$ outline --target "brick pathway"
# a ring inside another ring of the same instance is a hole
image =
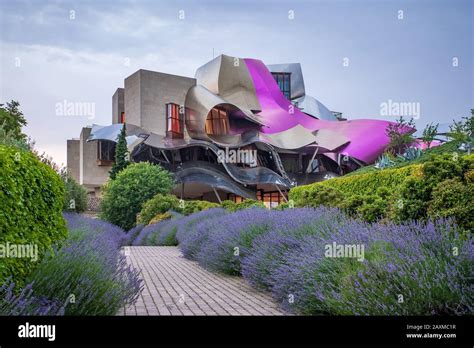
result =
[[[144,289],[135,305],[121,311],[118,315],[285,315],[268,294],[257,291],[248,285],[242,278],[223,275],[210,272],[202,268],[195,262],[185,259],[177,247],[137,246],[128,248],[126,252],[129,261],[137,268],[141,270],[145,285]]]

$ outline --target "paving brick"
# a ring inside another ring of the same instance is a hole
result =
[[[268,315],[286,315],[278,306],[267,293],[257,291],[245,282],[243,278],[212,273],[202,268],[195,262],[185,259],[177,247],[165,247],[137,246],[129,248],[128,262],[140,270],[145,287],[141,295],[135,304],[119,311],[118,315]]]

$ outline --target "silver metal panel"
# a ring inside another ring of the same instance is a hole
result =
[[[260,133],[259,135],[260,141],[268,143],[278,148],[287,149],[297,149],[306,146],[310,144],[315,143],[316,139],[315,135],[310,131],[299,124],[294,127],[284,131],[277,133],[270,134]]]
[[[212,92],[203,86],[198,85],[189,89],[186,98],[185,107],[186,105],[185,120],[187,130],[191,138],[205,140],[209,140],[212,138],[205,132],[205,125],[207,117],[212,108],[219,105],[227,105],[241,111],[243,115],[246,119],[259,125],[262,125],[260,118],[252,113],[249,109],[244,109],[221,97],[212,93]],[[238,143],[240,140],[239,136],[228,136],[231,143]]]
[[[266,65],[270,72],[282,72],[291,73],[290,87],[291,89],[291,99],[299,98],[305,95],[305,89],[303,76],[301,67],[301,63],[286,63],[284,64],[276,64]]]
[[[113,124],[109,126],[104,126],[93,124],[90,135],[86,141],[101,140],[107,140],[116,142],[119,135],[122,129],[123,124]],[[126,124],[127,132],[127,136],[131,136],[133,135],[137,136],[142,133],[148,133],[141,128],[137,126],[130,124]]]
[[[309,95],[305,95],[292,101],[300,110],[309,115],[315,117],[319,119],[333,121],[337,121],[337,119],[331,111],[325,106],[315,98]]]
[[[316,145],[321,148],[325,149],[330,152],[335,150],[340,147],[350,142],[350,139],[345,136],[331,130],[321,129],[313,133],[315,135]]]
[[[223,162],[222,167],[232,179],[241,184],[262,184],[267,183],[276,184],[285,187],[290,187],[291,183],[273,171],[265,167],[247,168],[242,168],[230,163]],[[191,140],[189,141],[182,139],[168,139],[152,133],[143,143],[145,145],[161,149],[175,150],[188,147],[197,146],[203,147],[213,152],[217,155],[220,148],[211,142]],[[183,163],[183,168],[193,165],[192,161],[191,163]],[[199,166],[207,166],[209,165],[200,161]]]
[[[208,186],[210,188],[218,189],[251,199],[256,199],[256,193],[237,184],[230,178],[217,171],[212,170],[205,168],[194,167],[180,171],[175,174],[175,179],[178,184],[197,183]],[[184,185],[185,195],[186,193],[186,185]]]
[[[244,109],[256,111],[262,110],[255,92],[255,88],[251,77],[244,60],[237,57],[233,57],[225,55],[221,55],[197,69],[195,76],[198,85],[202,85],[212,93],[218,95],[226,100],[240,109]]]

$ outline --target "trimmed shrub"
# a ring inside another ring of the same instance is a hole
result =
[[[370,222],[374,222],[383,218],[386,212],[388,204],[387,200],[377,195],[368,195],[363,197],[363,203],[356,209],[356,213],[364,220]]]
[[[223,201],[221,204],[222,208],[223,208],[231,212],[235,212],[241,210],[251,208],[265,208],[265,206],[263,202],[257,200],[247,199],[246,199],[241,202],[237,203],[236,203],[232,201],[228,200]]]
[[[137,216],[137,223],[149,224],[155,217],[165,213],[168,211],[172,210],[184,215],[190,215],[206,209],[215,208],[219,207],[220,205],[216,203],[206,201],[194,200],[184,200],[182,201],[173,195],[169,195],[157,194],[145,203],[141,211]],[[153,223],[157,222],[156,219]]]
[[[236,207],[236,203],[230,200],[225,200],[221,202],[221,207],[229,211],[235,211]]]
[[[429,161],[425,163],[422,170],[424,178],[428,184],[434,187],[438,183],[447,179],[456,178],[463,178],[463,174],[469,169],[469,161],[462,156],[445,154],[443,155],[434,157]]]
[[[145,224],[149,224],[151,220],[155,218],[156,216],[167,212],[167,211],[175,209],[177,206],[179,201],[174,195],[168,194],[165,195],[161,194],[156,194],[155,196],[144,203],[142,208],[140,212],[137,216],[137,223]]]
[[[377,194],[377,190],[382,187],[390,192],[394,192],[399,185],[409,176],[421,176],[421,165],[412,165],[399,168],[374,171],[357,175],[339,177],[308,185],[299,186],[291,189],[288,198],[293,200],[296,207],[312,206],[314,207],[318,206],[318,202],[325,200],[322,193],[318,193],[327,188],[331,188],[336,191],[330,190],[326,193],[333,195],[333,199],[337,199],[338,203],[327,202],[334,206],[338,206],[339,202],[347,197],[355,194],[364,195],[368,195]],[[312,199],[316,200],[313,203]]]
[[[426,162],[422,168],[422,176],[412,177],[406,179],[399,188],[391,205],[391,217],[395,220],[400,222],[412,219],[425,219],[429,216],[446,217],[451,216],[456,219],[456,215],[450,215],[462,211],[455,209],[451,209],[454,203],[453,198],[447,201],[445,206],[449,211],[439,211],[436,213],[432,210],[431,214],[428,214],[428,207],[432,199],[436,200],[436,205],[439,209],[443,209],[443,204],[434,196],[433,189],[443,181],[451,179],[456,179],[459,184],[456,190],[460,193],[459,185],[463,185],[462,181],[469,170],[473,168],[473,163],[472,156],[458,156],[456,152],[454,155],[445,154],[440,156],[433,156],[430,161]],[[465,203],[464,193],[456,198],[458,198]],[[442,191],[446,194],[445,190],[439,187],[438,191]],[[464,217],[460,217],[459,221],[466,221]],[[465,222],[461,223],[465,226]]]
[[[115,180],[108,181],[104,187],[104,193],[101,202],[101,217],[108,221],[121,227],[125,230],[129,230],[135,225],[136,219],[136,215],[141,211],[143,204],[158,193],[164,194],[169,193],[174,184],[170,173],[159,166],[144,162],[139,162],[131,165],[119,172]]]
[[[439,183],[433,190],[432,195],[432,199],[428,204],[428,216],[433,219],[448,217],[453,217],[458,225],[466,231],[474,231],[474,184],[470,183],[464,184],[460,179],[457,178],[453,179],[448,179]]]
[[[446,217],[451,216],[459,210],[454,209],[434,215],[427,212],[429,201],[433,199],[432,194],[433,188],[441,182],[448,179],[457,178],[467,184],[471,178],[470,172],[474,167],[474,155],[462,156],[455,152],[439,156],[431,155],[429,160],[422,165],[412,165],[399,168],[366,172],[362,174],[336,178],[310,185],[297,187],[290,190],[290,197],[294,202],[296,207],[306,206],[315,207],[322,205],[338,207],[354,216],[359,216],[369,222],[388,218],[398,222],[421,219],[425,220],[431,216]],[[460,216],[459,220],[462,227],[467,226],[464,218]],[[442,205],[436,205],[442,210]]]
[[[196,213],[205,210],[213,208],[217,208],[221,206],[217,203],[205,201],[195,200],[185,200],[181,207],[179,202],[175,208],[174,206],[174,210],[184,215],[188,215]]]
[[[65,188],[65,192],[63,210],[71,212],[79,213],[84,212],[87,208],[87,192],[85,188],[81,185],[76,182],[70,175],[63,173],[62,176]]]
[[[120,250],[126,239],[125,233],[118,227],[97,219],[86,218],[75,214],[64,214],[68,221],[69,237],[65,243],[47,256],[29,278],[35,296],[46,297],[53,296],[65,304],[65,315],[116,315],[120,309],[135,302],[141,291],[143,282],[140,278],[138,273],[132,266],[127,264],[125,256]],[[71,301],[70,295],[74,295],[74,301]]]
[[[0,250],[2,257],[0,264],[0,284],[3,284],[8,277],[21,288],[25,285],[24,280],[38,264],[27,257],[5,257],[8,247],[14,245],[29,245],[37,247],[37,255],[40,260],[47,250],[51,249],[52,245],[64,239],[67,234],[65,222],[62,216],[62,211],[64,199],[64,186],[59,175],[46,165],[40,162],[32,153],[13,147],[0,145]]]
[[[426,215],[428,205],[431,195],[431,187],[423,177],[411,177],[406,179],[404,183],[399,188],[390,206],[390,217],[394,220],[400,222],[416,219],[423,219]]]
[[[154,218],[150,220],[149,224],[155,224],[162,221],[167,220],[173,217],[171,213],[168,211],[166,212],[161,214],[157,214]]]

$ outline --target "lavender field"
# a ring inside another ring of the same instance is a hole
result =
[[[348,216],[336,208],[319,207],[283,210],[248,209],[232,213],[219,209],[212,209],[147,226],[139,232],[132,245],[178,245],[185,257],[196,261],[206,269],[227,274],[242,276],[256,288],[269,291],[284,309],[300,314],[315,315],[460,315],[472,313],[474,301],[469,281],[473,256],[472,237],[461,234],[457,226],[450,220],[403,223],[369,223]],[[355,255],[328,254],[328,246],[347,245],[358,247],[362,253]]]

